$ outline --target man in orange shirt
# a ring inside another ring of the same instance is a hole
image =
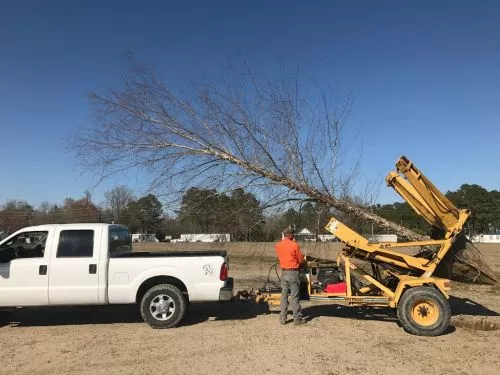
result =
[[[292,228],[286,228],[283,232],[284,237],[275,247],[281,269],[281,285],[282,289],[281,300],[280,324],[285,325],[287,316],[288,306],[288,294],[290,291],[291,297],[290,304],[293,312],[294,324],[299,325],[306,322],[302,318],[302,311],[299,299],[300,291],[299,268],[300,264],[304,262],[304,257],[297,242],[294,239],[294,232]]]

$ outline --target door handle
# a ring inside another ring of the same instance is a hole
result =
[[[96,274],[97,270],[97,265],[95,264],[90,264],[89,267],[89,274]]]
[[[39,268],[39,275],[46,275],[47,273],[47,265],[40,265]]]

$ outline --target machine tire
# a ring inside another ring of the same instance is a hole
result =
[[[446,298],[437,290],[431,287],[423,286],[408,289],[403,294],[398,304],[397,313],[399,320],[406,332],[421,336],[438,336],[444,333],[450,324],[451,314],[450,306]]]
[[[162,329],[174,327],[179,324],[186,314],[187,306],[187,302],[185,297],[181,291],[175,286],[168,284],[160,284],[149,289],[144,295],[141,301],[140,306],[141,315],[144,321],[151,327],[157,329]]]

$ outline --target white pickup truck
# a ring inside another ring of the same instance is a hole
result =
[[[228,277],[228,261],[226,251],[170,252],[153,253],[141,252],[132,252],[130,232],[122,225],[98,224],[52,224],[25,228],[0,241],[0,307],[14,307],[68,305],[138,304],[144,321],[154,328],[168,328],[176,325],[183,319],[189,302],[214,301],[227,301],[233,298],[233,279]]]

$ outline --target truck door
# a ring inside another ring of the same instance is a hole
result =
[[[49,231],[29,231],[22,232],[6,241],[0,245],[0,306],[7,306],[12,307],[46,305],[48,304],[48,270],[51,241],[49,237]]]
[[[99,295],[98,291],[99,283],[99,274],[107,271],[98,267],[102,228],[86,229],[65,229],[68,227],[62,227],[55,232],[55,241],[56,245],[52,253],[51,260],[49,278],[49,304],[56,305],[99,304]]]

